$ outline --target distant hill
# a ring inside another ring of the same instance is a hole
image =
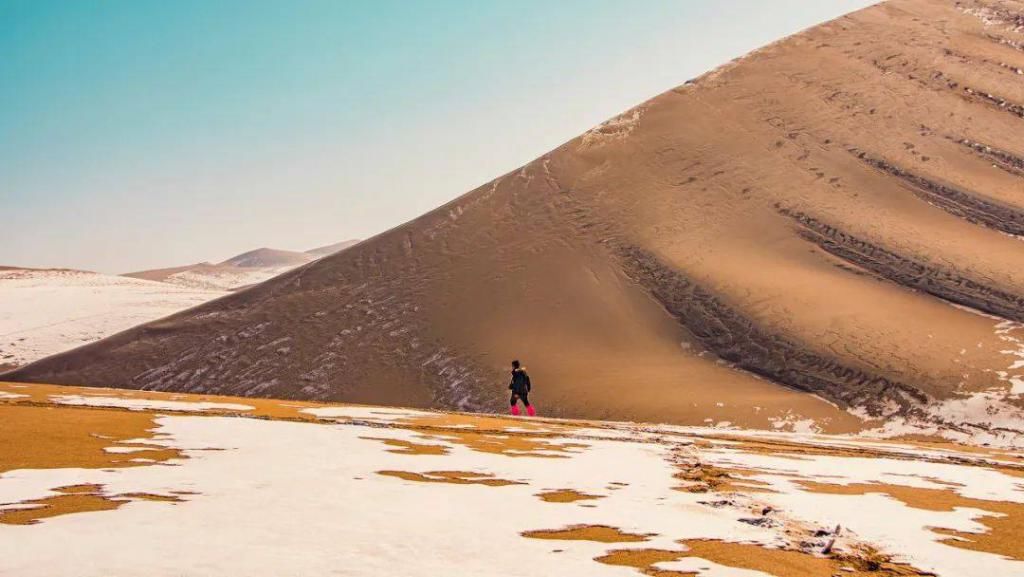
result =
[[[168,283],[187,287],[211,290],[237,290],[257,284],[294,268],[354,245],[359,241],[345,241],[340,243],[317,248],[304,252],[265,248],[261,248],[243,253],[216,264],[205,262],[189,265],[127,273],[122,276]]]
[[[316,259],[309,253],[266,248],[261,248],[232,257],[220,264],[224,266],[231,266],[247,268],[274,268],[298,266]]]
[[[154,320],[266,280],[301,265],[315,260],[324,254],[341,250],[357,241],[348,241],[306,252],[287,251],[263,248],[247,252],[218,264],[206,263],[144,271],[117,276],[73,269],[55,268],[36,269],[23,267],[0,266],[0,372],[13,369],[52,354],[101,339],[136,325]]]
[[[306,251],[306,254],[312,255],[318,258],[336,253],[353,246],[362,241],[356,239],[352,239],[313,249]]]

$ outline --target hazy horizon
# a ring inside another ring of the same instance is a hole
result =
[[[570,0],[550,5],[536,1],[479,4],[459,1],[354,3],[312,0],[296,3],[220,1],[216,2],[7,2],[0,6],[0,136],[0,203],[4,215],[0,238],[0,265],[79,268],[117,273],[224,259],[258,247],[304,250],[352,238],[366,238],[405,222],[541,155],[608,118],[764,44],[874,2],[866,0],[807,1],[625,2]]]

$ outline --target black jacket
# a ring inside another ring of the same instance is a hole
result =
[[[531,386],[530,377],[524,368],[520,367],[511,371],[511,380],[508,388],[515,393],[521,395],[530,392]]]

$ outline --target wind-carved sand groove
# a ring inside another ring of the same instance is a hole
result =
[[[965,86],[962,91],[969,96],[977,98],[995,108],[1004,111],[1017,117],[1024,119],[1024,104],[1014,102],[1000,96]]]
[[[954,141],[972,150],[979,156],[990,162],[999,168],[1014,175],[1024,177],[1024,158],[1016,154],[981,143],[964,138],[954,140]]]
[[[719,357],[741,368],[795,388],[821,395],[830,400],[845,406],[862,406],[873,414],[883,414],[883,407],[893,402],[905,411],[912,412],[917,403],[927,403],[927,395],[912,387],[853,367],[845,366],[840,362],[814,353],[781,335],[775,335],[761,329],[714,295],[676,270],[663,264],[656,256],[636,247],[622,249],[622,259],[633,278],[643,286],[705,347]]]
[[[974,223],[1017,236],[1024,236],[1024,210],[1013,206],[925,178],[863,151],[852,149],[852,153],[865,163],[902,181],[918,196],[952,214]]]
[[[993,34],[986,34],[987,39],[1002,46],[1007,46],[1018,51],[1024,52],[1024,42],[1017,41],[1007,37]]]
[[[1024,69],[1004,61],[996,61],[981,57],[981,58],[969,55],[947,48],[942,51],[947,56],[957,59],[964,64],[972,64],[979,63],[1004,70],[1016,75],[1024,75]]]
[[[994,288],[958,273],[938,266],[929,265],[901,255],[844,232],[838,228],[802,212],[780,207],[780,213],[793,219],[801,228],[801,236],[827,252],[845,261],[873,272],[883,278],[909,288],[923,291],[945,300],[1009,320],[1024,321],[1024,297]]]

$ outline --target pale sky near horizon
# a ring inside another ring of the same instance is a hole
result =
[[[261,246],[302,250],[351,238],[366,238],[413,218],[539,156],[606,119],[766,43],[875,2],[868,0],[566,0],[300,1],[6,0],[0,3],[0,183],[0,265],[79,268],[117,273],[223,259]]]

